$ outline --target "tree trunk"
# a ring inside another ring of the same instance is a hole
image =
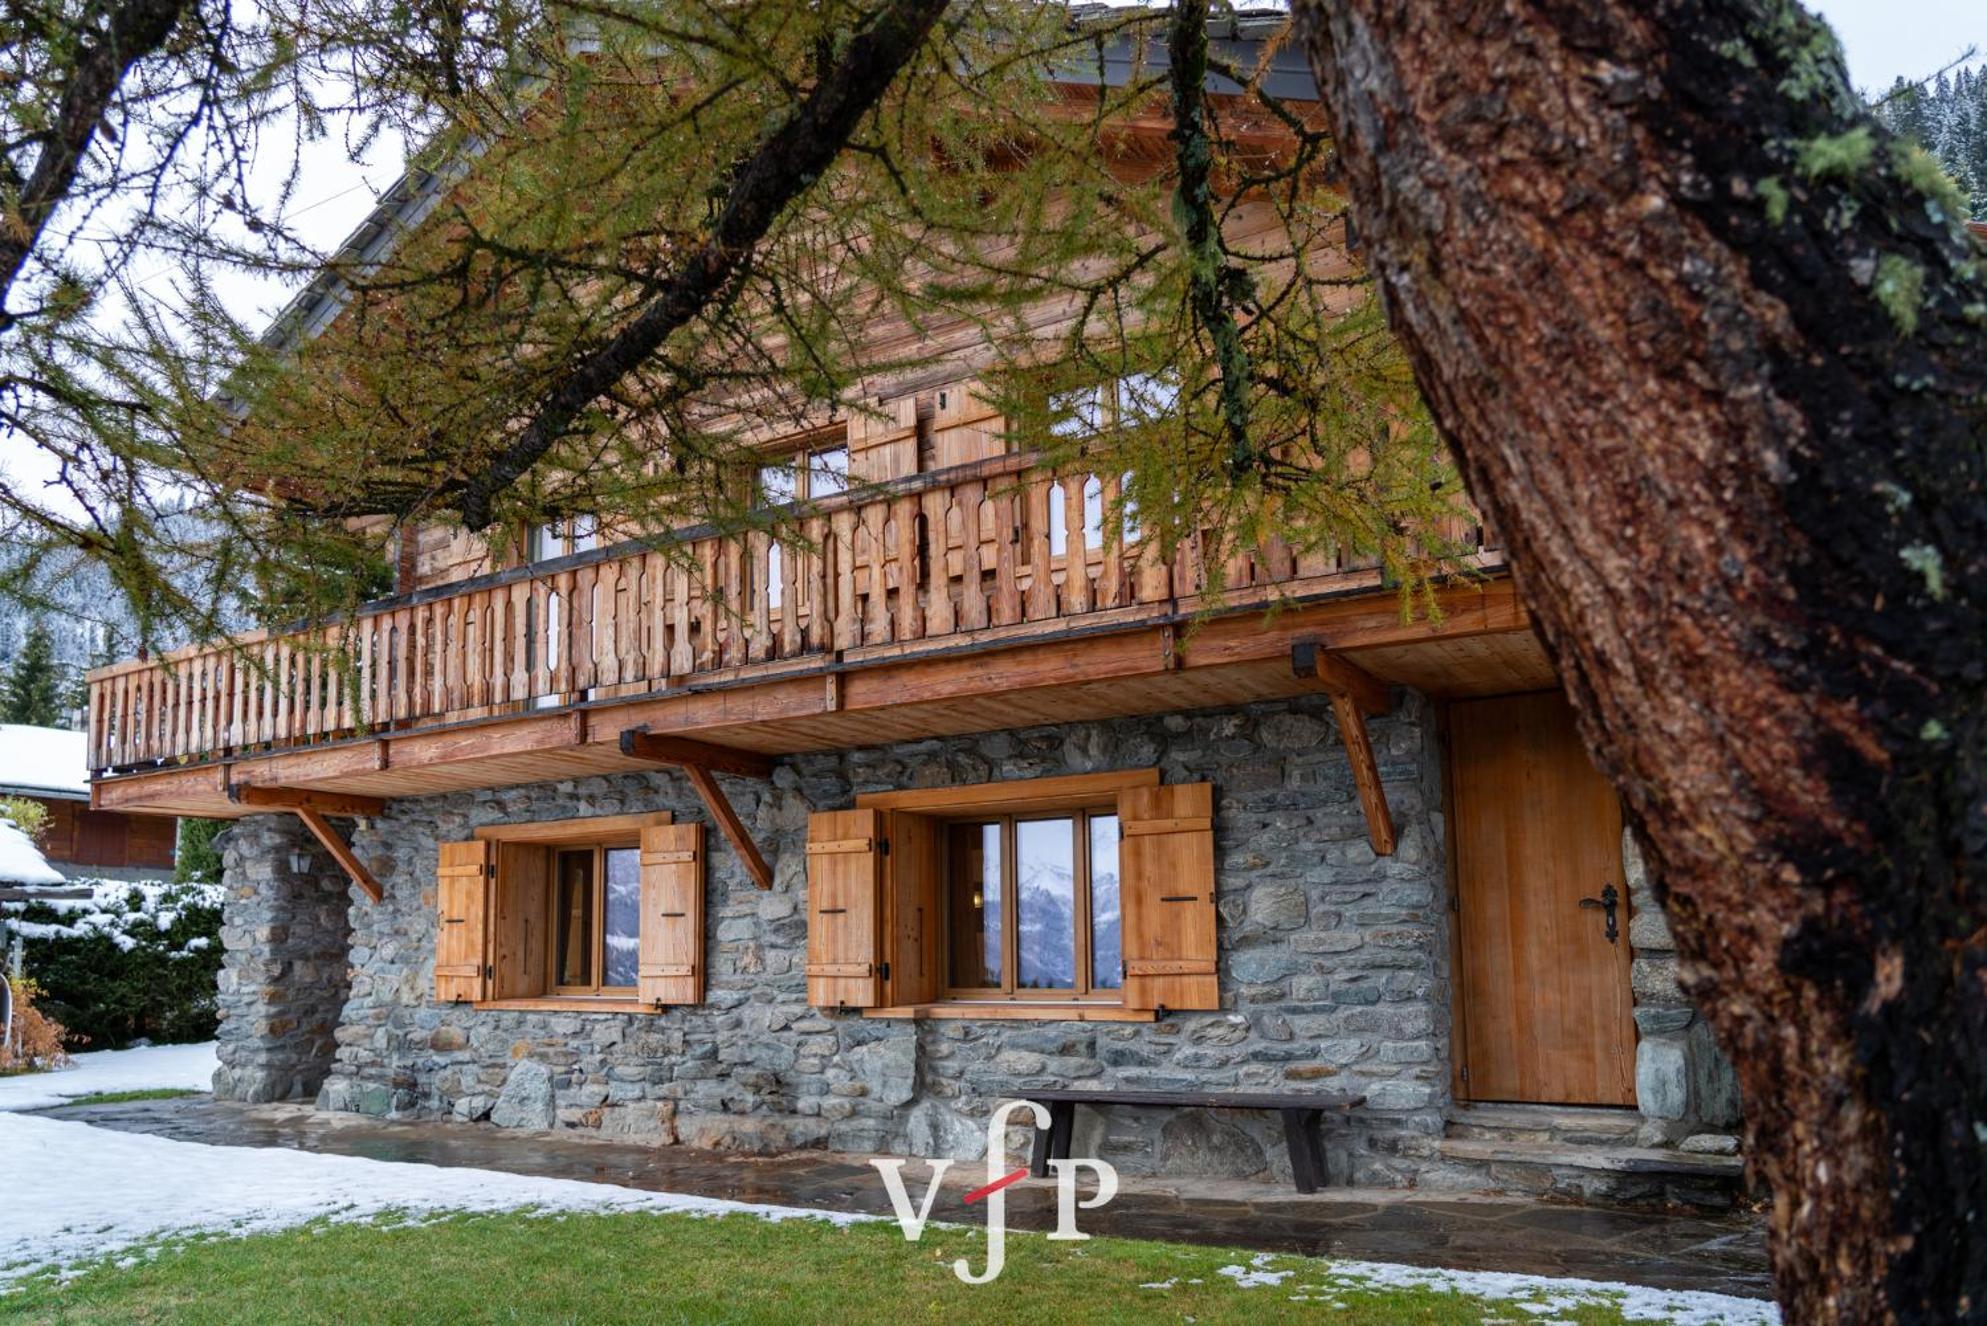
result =
[[[1749,1160],[1772,1191],[1771,1237],[1778,1292],[1792,1322],[1987,1319],[1987,791],[1983,791],[1987,575],[1987,285],[1935,175],[1862,116],[1827,32],[1785,0],[1297,0],[1304,38],[1337,131],[1360,232],[1424,391],[1480,504],[1507,542],[1520,586],[1599,760],[1648,846],[1692,994],[1735,1059],[1746,1091]]]

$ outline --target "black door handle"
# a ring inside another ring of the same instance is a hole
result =
[[[1583,909],[1603,909],[1605,914],[1605,936],[1610,945],[1618,942],[1619,933],[1617,917],[1619,898],[1618,890],[1610,882],[1603,889],[1599,898],[1582,898],[1578,905]]]

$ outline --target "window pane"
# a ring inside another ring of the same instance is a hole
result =
[[[638,848],[619,848],[605,851],[604,951],[602,986],[631,987],[636,986],[639,954],[640,881]]]
[[[809,494],[813,499],[823,499],[848,491],[849,452],[845,446],[813,452],[809,458],[810,469]]]
[[[1048,403],[1051,419],[1049,432],[1056,437],[1067,438],[1090,436],[1100,430],[1103,417],[1103,385],[1097,384],[1051,394]]]
[[[1117,989],[1122,987],[1121,916],[1119,873],[1119,851],[1120,829],[1118,817],[1114,815],[1091,815],[1089,822],[1089,853],[1092,941],[1092,986],[1097,989]]]
[[[555,982],[562,986],[592,986],[593,909],[592,852],[561,852],[558,857],[555,906],[556,946]]]
[[[564,542],[556,526],[551,524],[544,524],[533,527],[530,538],[528,561],[544,561],[564,555]]]
[[[571,527],[571,537],[572,551],[576,553],[593,550],[600,546],[599,518],[591,516],[574,517]]]
[[[1133,425],[1155,421],[1177,413],[1179,386],[1177,378],[1169,373],[1155,374],[1134,374],[1119,380],[1119,409],[1122,422]]]
[[[1023,988],[1073,989],[1075,980],[1074,844],[1073,821],[1069,819],[1022,821],[1016,824],[1016,867],[1018,938],[1017,984]]]
[[[790,464],[761,467],[759,471],[759,487],[762,504],[772,506],[790,503],[796,499],[796,469]]]
[[[962,823],[949,826],[948,891],[950,969],[952,985],[965,989],[999,988],[1002,983],[1001,843],[998,823]]]

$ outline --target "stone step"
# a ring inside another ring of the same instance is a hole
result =
[[[1744,1173],[1740,1157],[1628,1146],[1571,1145],[1513,1139],[1503,1140],[1451,1136],[1438,1142],[1438,1153],[1447,1159],[1488,1164],[1529,1165],[1555,1169],[1578,1169],[1616,1173],[1738,1180]]]
[[[1635,1146],[1630,1142],[1610,1146],[1527,1140],[1515,1132],[1501,1138],[1447,1137],[1434,1143],[1440,1162],[1423,1186],[1532,1194],[1543,1199],[1657,1210],[1729,1211],[1745,1198],[1743,1166],[1738,1157]]]
[[[1634,1110],[1587,1107],[1489,1104],[1459,1107],[1446,1125],[1446,1135],[1451,1138],[1576,1146],[1620,1147],[1632,1140],[1645,1120]]]

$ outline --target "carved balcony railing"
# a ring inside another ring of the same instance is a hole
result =
[[[782,544],[765,532],[686,531],[671,537],[673,554],[632,544],[511,569],[367,605],[353,619],[306,631],[264,631],[97,670],[90,675],[90,758],[98,773],[133,771],[650,693],[728,675],[743,678],[831,655],[848,664],[980,641],[1034,639],[1194,612],[1212,581],[1194,540],[1163,560],[1120,505],[1117,475],[1031,470],[1031,458],[1014,455],[869,487],[811,508],[798,521],[799,541]],[[1274,542],[1228,559],[1221,580],[1224,607],[1345,591],[1379,583],[1371,560],[1295,552]]]

